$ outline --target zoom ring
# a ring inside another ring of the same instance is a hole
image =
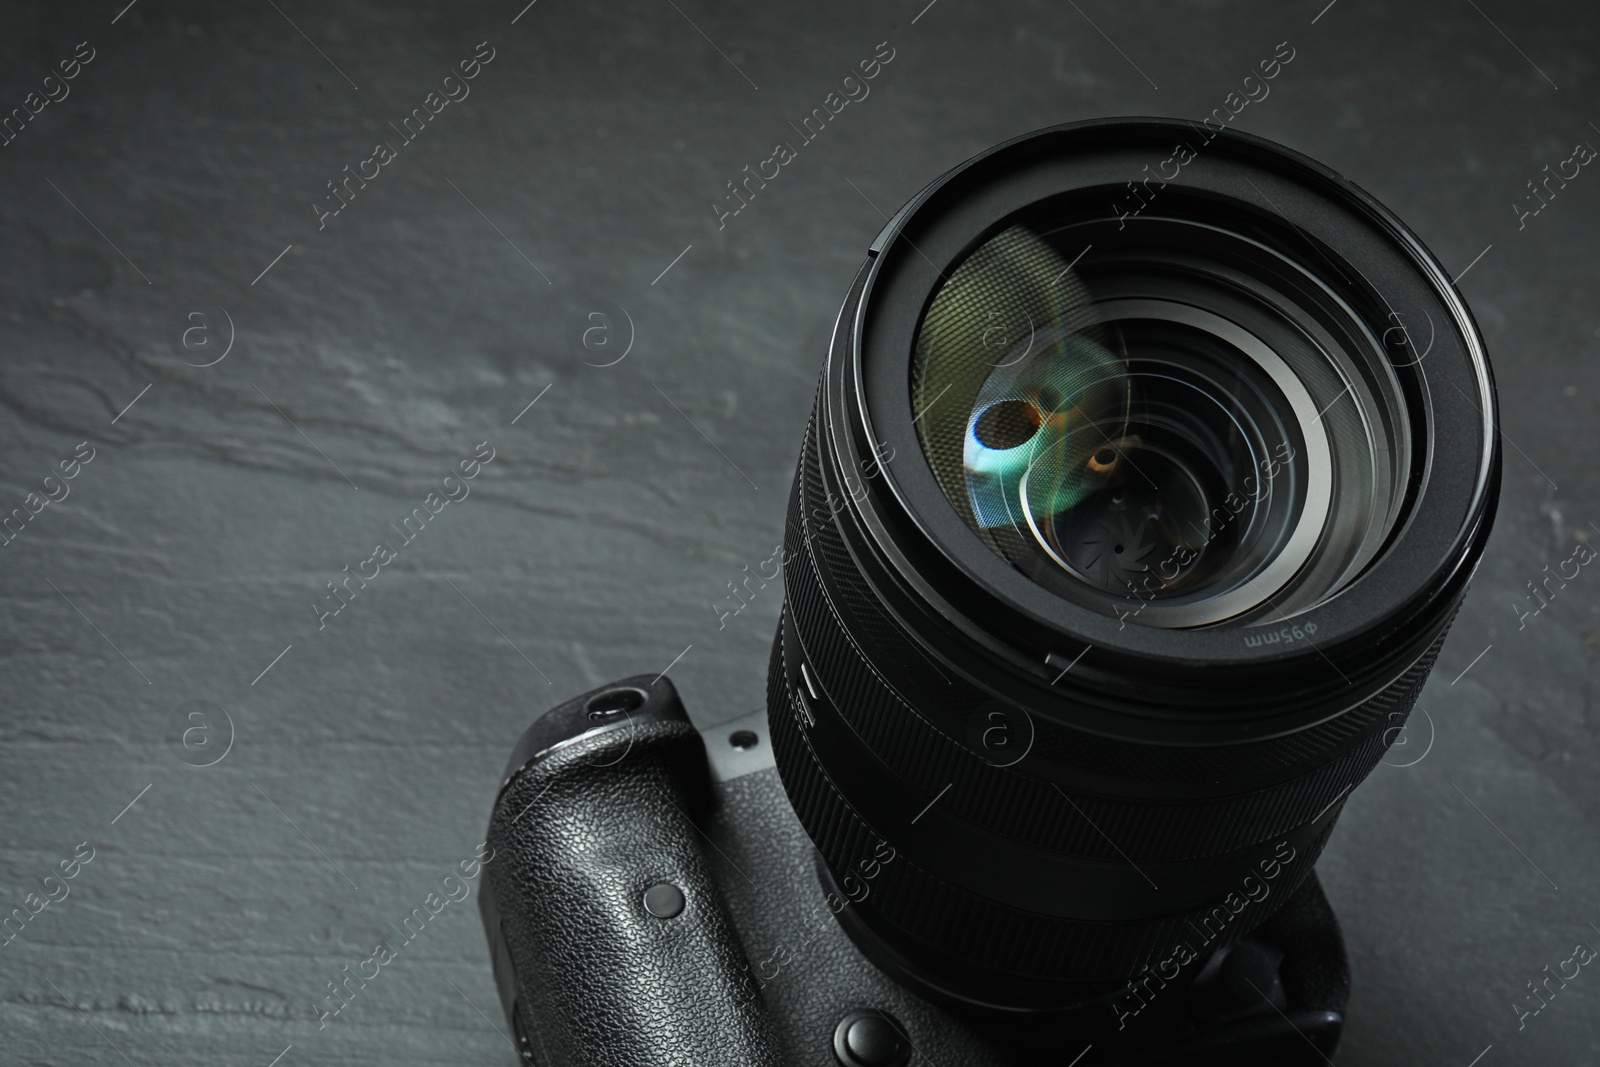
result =
[[[897,931],[891,946],[911,954],[918,945],[939,945],[941,956],[959,958],[964,964],[1048,982],[1094,983],[1119,981],[1171,958],[1184,944],[1211,952],[1241,938],[1266,919],[1309,874],[1332,829],[1332,821],[1280,868],[1259,900],[1247,895],[1248,886],[1229,896],[1155,921],[1105,922],[1049,916],[1009,907],[929,874],[903,852],[882,867],[866,898],[853,905]],[[881,840],[893,843],[895,835],[862,820],[834,785],[804,733],[804,697],[791,686],[780,633],[769,672],[769,722],[776,760],[788,797],[803,827],[832,871],[851,871],[873,860]],[[1270,847],[1260,850],[1262,863],[1282,854]]]

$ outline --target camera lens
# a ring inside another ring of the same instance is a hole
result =
[[[795,480],[786,535],[785,606],[770,673],[769,709],[780,776],[832,883],[855,902],[839,916],[865,952],[903,981],[947,1002],[1043,1011],[1083,1002],[1143,971],[1171,969],[1238,939],[1270,914],[1308,874],[1349,791],[1373,768],[1415,702],[1486,540],[1500,481],[1492,380],[1477,328],[1446,273],[1413,234],[1368,195],[1321,165],[1262,139],[1177,121],[1142,119],[1073,124],[1020,137],[953,169],[906,204],[872,245],[838,320]]]

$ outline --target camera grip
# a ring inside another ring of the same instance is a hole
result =
[[[544,1067],[575,1065],[617,1067],[749,1067],[782,1062],[760,996],[701,842],[705,840],[695,820],[712,798],[704,746],[669,681],[642,676],[609,685],[552,710],[536,722],[518,744],[486,837],[493,850],[479,896],[502,997],[525,1059]]]

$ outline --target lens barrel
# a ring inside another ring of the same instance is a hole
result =
[[[769,713],[779,774],[833,884],[856,901],[840,918],[872,959],[929,997],[1001,1010],[1053,1010],[1090,1000],[1145,970],[1165,977],[1262,923],[1309,873],[1350,790],[1372,770],[1409,715],[1483,550],[1500,485],[1494,390],[1482,340],[1449,276],[1415,236],[1371,197],[1320,164],[1259,138],[1175,120],[1125,119],[1055,126],[1007,142],[950,171],[911,199],[873,243],[838,319],[791,493],[784,552],[785,604],[769,676]]]

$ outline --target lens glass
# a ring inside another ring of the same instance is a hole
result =
[[[1143,625],[1170,627],[1280,621],[1328,599],[1375,557],[1401,512],[1409,446],[1397,382],[1373,330],[1317,280],[1252,234],[1176,218],[1144,220],[1123,239],[1089,241],[1073,226],[1012,225],[979,244],[935,290],[919,328],[912,365],[911,394],[920,444],[949,501],[984,544],[1031,578],[1064,597]]]

